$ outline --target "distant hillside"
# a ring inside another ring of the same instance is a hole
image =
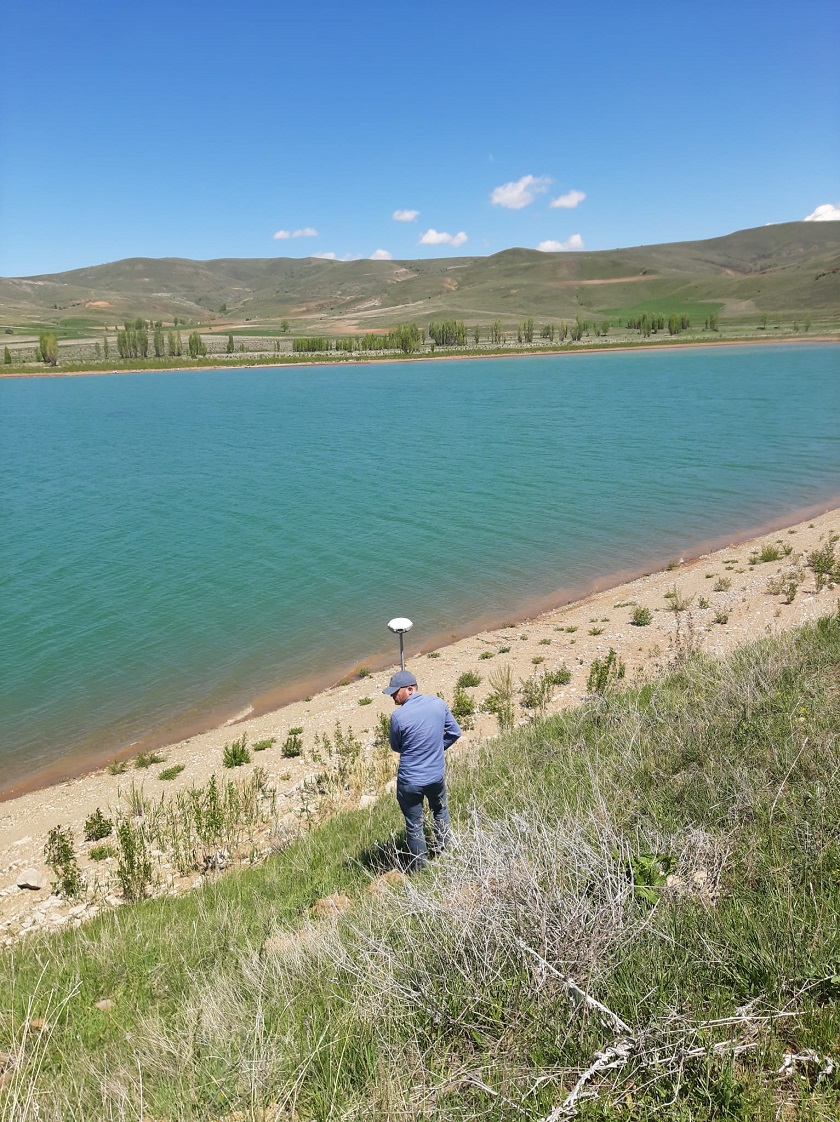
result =
[[[808,311],[832,317],[840,306],[840,222],[797,223],[755,228],[704,241],[674,243],[606,251],[550,254],[526,249],[510,249],[491,256],[408,261],[371,261],[339,262],[314,258],[222,259],[201,262],[174,258],[136,258],[51,275],[0,279],[0,320],[3,324],[52,323],[98,326],[117,323],[128,317],[259,325],[287,318],[296,326],[348,332],[449,315],[476,323],[498,318],[510,323],[529,315],[541,320],[630,314],[634,311],[710,308],[726,319]]]

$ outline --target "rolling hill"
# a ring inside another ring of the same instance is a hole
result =
[[[499,318],[508,323],[529,316],[541,319],[628,315],[636,311],[718,311],[723,319],[810,312],[832,320],[840,307],[840,223],[796,223],[755,228],[712,239],[601,251],[549,254],[527,249],[511,249],[489,256],[423,260],[342,262],[312,258],[223,259],[200,261],[175,258],[133,258],[66,272],[19,278],[0,278],[0,323],[17,326],[50,324],[79,329],[118,323],[130,316],[201,323],[269,325],[287,317],[297,329],[351,332],[446,316],[477,323]]]

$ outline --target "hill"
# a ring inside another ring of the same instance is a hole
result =
[[[201,262],[175,258],[136,258],[54,274],[0,279],[0,322],[7,326],[57,325],[74,331],[116,324],[130,317],[208,324],[270,326],[289,318],[296,329],[348,333],[450,316],[472,323],[500,319],[508,324],[529,316],[541,320],[626,316],[643,311],[685,311],[701,320],[704,309],[731,319],[810,313],[833,320],[840,305],[840,223],[799,223],[750,229],[714,239],[603,251],[549,254],[527,249],[509,249],[491,256],[423,260],[339,262],[314,258],[220,259]]]

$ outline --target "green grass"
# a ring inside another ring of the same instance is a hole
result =
[[[405,837],[395,800],[385,797],[368,811],[342,813],[299,839],[263,866],[234,872],[182,898],[152,900],[104,914],[76,930],[27,938],[0,957],[0,1049],[12,1077],[0,1094],[2,1122],[36,1117],[47,1122],[147,1117],[157,1120],[258,1119],[264,1106],[299,1119],[545,1119],[564,1103],[582,1072],[615,1047],[614,1064],[592,1079],[577,1107],[581,1119],[834,1120],[840,1110],[838,1069],[820,1076],[840,1042],[840,796],[836,731],[840,723],[840,616],[754,643],[722,662],[690,655],[672,676],[627,689],[611,685],[586,705],[451,754],[449,789],[457,845],[425,873],[380,898],[364,892],[372,876],[400,864]],[[344,916],[312,923],[307,914],[317,898],[343,892],[356,902]],[[785,1056],[811,1053],[818,1062],[793,1061],[793,1075],[780,1075]],[[47,1019],[50,1031],[26,1033],[26,1020]]]

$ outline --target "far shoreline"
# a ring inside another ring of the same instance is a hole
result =
[[[0,380],[77,377],[117,376],[125,374],[163,374],[196,373],[221,370],[294,369],[313,367],[343,367],[354,368],[386,362],[472,361],[511,358],[530,358],[581,355],[596,353],[626,353],[738,347],[829,344],[840,345],[840,335],[791,335],[775,338],[714,339],[677,341],[670,338],[661,342],[594,342],[581,346],[496,350],[486,352],[413,354],[389,353],[363,358],[359,356],[328,358],[323,357],[272,362],[237,362],[223,360],[205,365],[146,367],[115,369],[82,368],[78,370],[42,369],[4,373],[0,369]]]
[[[88,777],[115,760],[126,760],[140,752],[168,749],[196,737],[228,729],[235,736],[235,730],[249,721],[274,715],[283,709],[315,695],[320,696],[352,679],[355,668],[363,665],[376,674],[393,665],[393,650],[361,653],[351,666],[344,664],[326,667],[321,672],[222,704],[209,699],[192,707],[204,710],[204,717],[175,716],[156,730],[105,748],[76,750],[63,759],[41,769],[35,775],[0,788],[0,804]],[[515,619],[517,628],[539,617],[582,604],[593,596],[611,592],[660,570],[673,561],[680,567],[692,565],[702,558],[730,546],[742,546],[768,534],[829,514],[840,514],[840,493],[760,522],[751,522],[732,533],[714,535],[688,543],[684,556],[666,560],[651,556],[650,568],[610,569],[583,584],[558,588],[547,594],[512,602],[506,611],[465,620],[453,629],[429,634],[421,645],[406,648],[406,657],[415,659],[504,627],[508,620]]]

